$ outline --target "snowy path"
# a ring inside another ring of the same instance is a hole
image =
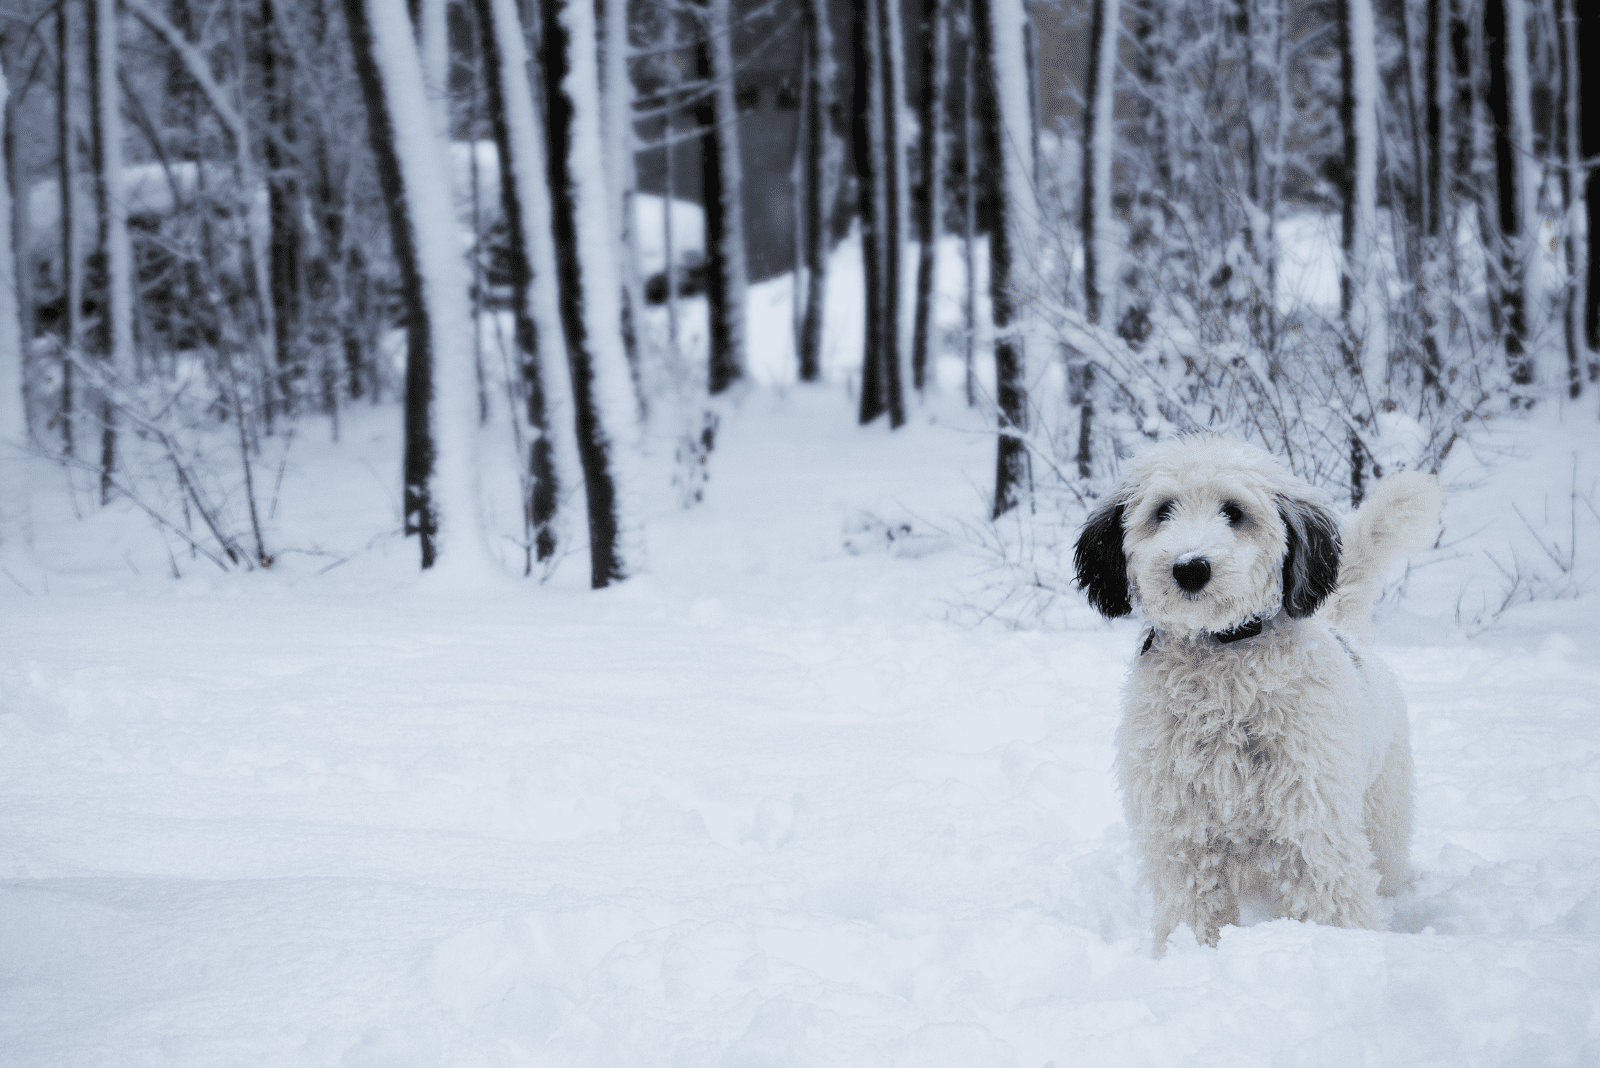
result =
[[[516,585],[503,594],[453,597],[402,584],[257,580],[3,600],[0,613],[0,1064],[45,1065],[1025,1065],[1551,1065],[1600,1063],[1600,679],[1592,603],[1566,602],[1522,631],[1467,639],[1444,628],[1449,606],[1411,602],[1389,622],[1387,652],[1411,694],[1419,769],[1418,888],[1398,903],[1389,932],[1353,932],[1279,922],[1226,931],[1219,950],[1178,946],[1160,963],[1149,958],[1147,917],[1110,772],[1117,691],[1138,630],[1074,615],[1066,633],[960,627],[945,616],[975,561],[961,538],[929,538],[920,557],[871,548],[864,513],[922,530],[941,517],[969,515],[991,460],[989,443],[936,425],[896,435],[849,430],[844,398],[800,392],[782,403],[758,393],[725,434],[706,506],[651,520],[652,577],[611,592]]]

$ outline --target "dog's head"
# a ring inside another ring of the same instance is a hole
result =
[[[1139,457],[1123,484],[1087,521],[1074,551],[1077,579],[1093,606],[1110,618],[1128,614],[1137,603],[1151,623],[1171,632],[1187,635],[1230,630],[1254,618],[1268,618],[1284,608],[1295,619],[1310,615],[1335,588],[1339,562],[1339,527],[1320,493],[1279,466],[1265,450],[1236,440],[1210,435],[1190,435],[1164,442]]]

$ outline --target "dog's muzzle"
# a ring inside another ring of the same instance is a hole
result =
[[[1196,593],[1207,584],[1211,576],[1211,568],[1208,560],[1202,557],[1195,557],[1175,564],[1172,569],[1173,578],[1185,592]]]

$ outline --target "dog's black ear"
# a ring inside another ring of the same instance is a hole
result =
[[[1282,571],[1283,605],[1291,618],[1303,618],[1312,614],[1337,586],[1340,558],[1340,536],[1337,520],[1319,504],[1280,496],[1279,511],[1285,527],[1286,547]]]
[[[1092,605],[1105,616],[1113,618],[1129,614],[1132,609],[1129,594],[1123,545],[1124,504],[1121,497],[1113,498],[1089,516],[1076,544],[1074,558],[1077,580]]]

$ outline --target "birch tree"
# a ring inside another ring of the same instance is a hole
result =
[[[28,549],[31,537],[31,506],[25,463],[28,435],[23,391],[25,350],[18,302],[17,269],[13,250],[11,174],[4,155],[0,153],[0,561],[17,558]],[[0,141],[6,140],[9,88],[4,69],[0,66]]]
[[[583,469],[588,511],[592,585],[599,589],[637,574],[644,567],[642,529],[633,515],[633,454],[638,435],[631,382],[620,329],[619,284],[607,191],[591,189],[592,176],[602,173],[603,153],[594,14],[588,0],[544,0],[542,11],[539,62],[546,102],[547,162],[562,325],[571,374],[579,459]]]
[[[900,0],[876,0],[881,57],[883,125],[883,140],[880,150],[886,184],[883,251],[886,305],[884,322],[888,335],[883,349],[887,401],[891,430],[905,422],[905,356],[903,340],[903,284],[902,255],[909,228],[909,181],[904,139],[905,53]]]
[[[92,335],[92,349],[107,363],[112,381],[132,383],[134,366],[132,263],[127,223],[127,204],[123,186],[124,178],[120,89],[117,76],[118,48],[116,0],[85,0],[87,29],[95,200],[98,222],[97,257],[101,266],[105,298],[99,326]],[[112,397],[101,395],[101,500],[108,503],[118,462],[116,416]]]
[[[986,154],[993,164],[989,176],[995,213],[990,234],[990,268],[989,289],[993,320],[998,428],[997,458],[993,514],[996,518],[1015,507],[1031,489],[1031,463],[1024,439],[1028,429],[1027,371],[1022,311],[1018,297],[1025,275],[1027,207],[1032,201],[1031,183],[1033,168],[1024,36],[1026,13],[1021,0],[973,0],[974,37],[978,52],[978,127],[986,141]]]
[[[508,229],[509,263],[518,365],[526,397],[526,417],[532,433],[527,460],[529,491],[524,508],[538,561],[554,557],[558,538],[556,520],[565,472],[576,469],[571,416],[571,383],[560,326],[554,250],[551,235],[550,200],[542,138],[528,77],[523,28],[513,0],[473,0],[481,36],[490,116],[498,152],[502,209]]]
[[[389,217],[390,235],[400,276],[407,335],[406,439],[404,469],[406,530],[419,536],[422,568],[440,570],[459,581],[476,582],[491,577],[498,569],[484,541],[478,502],[478,386],[467,302],[467,287],[455,224],[447,154],[438,136],[404,0],[344,0],[346,20],[367,114],[370,141]]]
[[[637,273],[637,245],[634,216],[634,202],[637,191],[636,142],[633,120],[634,91],[629,71],[628,0],[594,0],[599,41],[605,173],[610,184],[613,203],[610,215],[614,222],[618,270],[621,278],[620,303],[622,336],[631,373],[641,406],[645,403],[641,387],[640,355],[637,334],[637,308],[640,303]]]
[[[920,114],[921,136],[920,162],[923,197],[920,207],[918,232],[920,245],[916,289],[915,320],[911,361],[914,387],[920,391],[925,387],[937,286],[937,252],[942,223],[946,139],[945,120],[949,57],[948,27],[949,23],[948,0],[923,0],[923,82]]]

